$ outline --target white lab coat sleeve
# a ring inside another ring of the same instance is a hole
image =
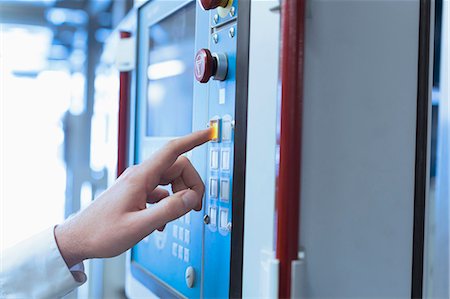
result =
[[[84,268],[82,263],[75,266],[69,270],[59,251],[54,235],[54,228],[50,228],[2,252],[0,270],[0,298],[60,298],[85,282],[87,278],[84,272]]]

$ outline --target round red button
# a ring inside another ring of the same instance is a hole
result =
[[[212,75],[213,77],[214,67],[214,59],[212,56],[211,52],[207,49],[200,49],[197,53],[195,57],[194,70],[195,79],[201,83],[207,83],[209,80]]]
[[[228,0],[200,0],[200,3],[203,9],[205,10],[209,10],[214,9],[220,6],[222,7],[226,7],[228,4]]]

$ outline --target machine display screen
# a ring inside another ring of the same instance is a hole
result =
[[[188,5],[149,28],[149,43],[147,75],[148,83],[147,88],[146,135],[150,137],[176,137],[192,133],[193,77],[193,61],[195,45],[195,5]]]

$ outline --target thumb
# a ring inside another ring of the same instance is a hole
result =
[[[165,225],[169,222],[174,220],[182,216],[193,209],[197,208],[201,205],[202,195],[199,195],[196,191],[188,189],[177,192],[152,205],[148,208],[138,212],[137,213],[139,225],[138,226],[142,228],[142,232],[147,235],[156,229]]]

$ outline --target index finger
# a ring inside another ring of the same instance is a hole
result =
[[[142,166],[149,172],[153,174],[161,174],[171,166],[177,159],[181,155],[207,142],[212,138],[211,134],[212,130],[210,129],[198,131],[186,136],[172,140],[169,142],[150,159],[142,163]]]

